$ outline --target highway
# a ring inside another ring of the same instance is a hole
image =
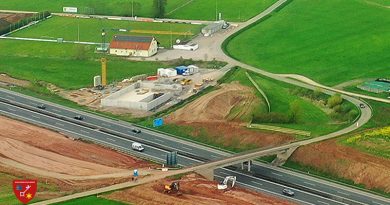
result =
[[[221,159],[232,155],[232,154],[216,150],[211,148],[144,129],[142,129],[142,133],[136,134],[130,130],[135,126],[121,121],[112,120],[67,108],[37,99],[8,91],[0,88],[0,93],[1,99],[19,103],[27,106],[31,110],[9,105],[5,102],[0,103],[0,110],[2,114],[15,117],[23,120],[59,131],[67,134],[96,142],[144,158],[150,159],[159,162],[165,159],[166,153],[174,150],[178,150],[178,161],[180,165],[187,166],[198,164],[204,161]],[[297,195],[294,199],[305,201],[309,203],[316,204],[323,202],[330,204],[343,204],[339,201],[349,201],[345,204],[388,204],[389,200],[377,196],[353,189],[341,186],[304,175],[290,172],[281,168],[271,167],[257,162],[253,169],[256,177],[235,172],[231,170],[224,169],[223,174],[219,172],[221,169],[216,170],[217,176],[226,176],[226,174],[236,175],[239,179],[239,185],[247,184],[249,188],[256,189],[262,191],[267,190],[279,196],[281,191],[285,186],[293,187]],[[139,153],[131,150],[130,146],[133,141],[145,142],[145,153]],[[72,118],[79,114],[83,115],[85,119],[81,122]],[[35,107],[42,103],[46,105],[46,109],[42,110]],[[63,120],[49,115],[65,116]],[[153,146],[147,146],[150,143],[160,148]],[[76,123],[86,123],[84,126]],[[306,191],[300,191],[296,188],[303,189]],[[260,176],[268,180],[259,179]],[[120,138],[116,135],[121,133]],[[278,181],[278,183],[270,182],[272,181]],[[310,194],[309,192],[317,194]]]

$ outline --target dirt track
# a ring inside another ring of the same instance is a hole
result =
[[[383,158],[374,156],[357,150],[353,148],[337,144],[335,140],[329,140],[324,142],[302,147],[296,150],[292,156],[292,160],[318,169],[326,172],[333,173],[338,176],[352,180],[356,183],[364,184],[368,188],[375,188],[382,189],[387,192],[390,192],[390,160]]]
[[[293,203],[259,193],[240,188],[234,188],[225,192],[217,189],[217,183],[215,182],[208,181],[194,174],[190,174],[180,180],[180,190],[182,194],[181,196],[177,196],[174,194],[163,194],[164,184],[170,184],[173,180],[164,180],[139,186],[121,191],[118,191],[103,197],[111,199],[118,199],[135,204],[146,205],[180,205],[184,204],[189,205],[263,205],[267,204],[272,205],[284,205],[293,204]]]

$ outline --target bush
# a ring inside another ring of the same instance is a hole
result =
[[[343,101],[343,99],[340,94],[335,94],[330,97],[328,99],[327,103],[328,107],[332,108],[336,106],[341,104]]]

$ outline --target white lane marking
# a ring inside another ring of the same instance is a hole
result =
[[[111,141],[116,142],[116,141],[117,140],[113,139],[106,137],[106,139]]]
[[[106,123],[101,123],[101,124],[106,126],[111,127],[111,125]]]
[[[224,175],[229,175],[227,176],[232,175],[225,172],[219,172]]]
[[[181,148],[186,149],[192,151],[192,148],[189,148],[184,146]]]
[[[273,174],[277,176],[278,176],[282,177],[283,175],[273,172],[270,172]]]
[[[16,110],[12,108],[8,108],[8,110],[15,112]]]
[[[56,112],[61,113],[63,111],[53,108],[52,110]]]
[[[164,154],[161,154],[161,156],[165,156],[164,157],[168,155]]]
[[[372,201],[372,203],[380,205],[384,205],[384,204],[374,201]]]
[[[317,202],[327,205],[329,205],[329,203],[318,200],[317,201]]]
[[[251,180],[252,183],[262,186],[262,183],[260,183],[256,181]]]
[[[8,98],[15,99],[15,97],[13,96],[7,95]]]
[[[60,126],[64,126],[64,124],[56,122],[55,124]]]
[[[80,130],[80,132],[86,133],[89,134],[90,132],[84,130]]]
[[[220,158],[220,156],[213,155],[209,155],[213,158]]]
[[[33,118],[40,119],[40,117],[35,115],[31,115]]]
[[[317,186],[315,184],[307,182],[304,182],[304,183],[312,186]]]
[[[338,191],[336,192],[344,195],[349,196],[350,194],[343,192]]]
[[[153,140],[160,142],[164,142],[164,141],[156,138]]]

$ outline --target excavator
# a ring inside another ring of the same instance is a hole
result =
[[[236,176],[226,176],[224,180],[217,186],[218,190],[224,190],[228,188],[228,182],[231,181],[231,188],[233,188],[235,184],[236,180]]]
[[[180,185],[178,181],[174,182],[172,182],[171,185],[165,185],[164,189],[164,193],[171,194],[181,195],[181,192],[179,191],[180,187]]]

